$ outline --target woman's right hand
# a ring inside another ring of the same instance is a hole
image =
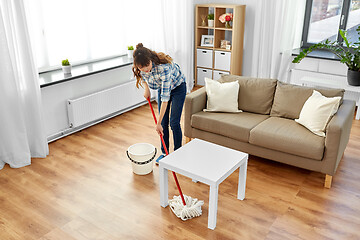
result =
[[[146,99],[150,99],[150,90],[147,88],[145,88],[144,95],[145,100]]]

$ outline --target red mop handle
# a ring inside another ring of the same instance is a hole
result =
[[[172,171],[173,176],[177,186],[179,192],[184,206],[186,206],[186,203],[181,189],[176,175],[175,172]],[[150,100],[150,98],[147,98],[148,104],[149,102],[150,107],[155,123],[156,124],[157,124],[157,120],[151,103]],[[166,154],[167,155],[169,154],[163,138],[163,136],[161,133],[160,136],[162,143],[163,146]]]

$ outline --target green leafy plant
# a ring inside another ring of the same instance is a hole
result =
[[[62,66],[69,66],[70,64],[67,58],[66,60],[62,60]]]
[[[134,47],[132,46],[128,46],[128,48],[127,46],[128,50],[134,50]]]
[[[304,49],[298,56],[294,58],[293,63],[298,63],[310,53],[316,49],[326,49],[330,51],[335,54],[339,58],[341,62],[347,65],[350,70],[355,71],[360,71],[360,25],[356,30],[359,36],[358,41],[354,43],[349,42],[347,36],[347,31],[339,30],[340,34],[344,41],[346,48],[342,44],[337,41],[330,41],[328,38],[324,41],[317,44],[313,45],[307,49]]]
[[[209,13],[207,17],[208,19],[209,20],[214,20],[214,14],[212,13],[210,15]]]

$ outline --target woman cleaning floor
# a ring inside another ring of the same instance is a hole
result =
[[[133,71],[137,80],[136,85],[137,87],[141,86],[144,87],[144,96],[146,99],[150,98],[150,89],[157,90],[158,92],[158,100],[159,120],[156,126],[156,130],[158,134],[163,136],[167,149],[169,149],[169,124],[173,133],[174,147],[174,151],[182,146],[182,132],[180,124],[181,116],[186,94],[186,84],[185,77],[182,73],[178,64],[174,63],[171,57],[161,52],[158,53],[147,48],[140,42],[136,47],[133,55],[134,61]],[[156,161],[157,165],[165,155],[164,147],[161,144],[162,153]]]

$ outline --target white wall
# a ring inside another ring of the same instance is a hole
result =
[[[125,66],[120,68],[115,69],[84,77],[79,78],[65,82],[41,88],[43,110],[46,126],[45,126],[47,137],[69,129],[67,110],[67,99],[73,99],[112,87],[122,83],[129,82],[134,78],[131,70],[131,66]]]
[[[254,35],[255,18],[257,13],[256,8],[258,4],[256,0],[220,0],[216,1],[202,0],[194,0],[194,8],[195,10],[195,5],[200,4],[207,4],[214,3],[225,4],[229,4],[246,5],[245,21],[244,40],[243,63],[243,76],[251,76],[252,70],[253,43]]]

